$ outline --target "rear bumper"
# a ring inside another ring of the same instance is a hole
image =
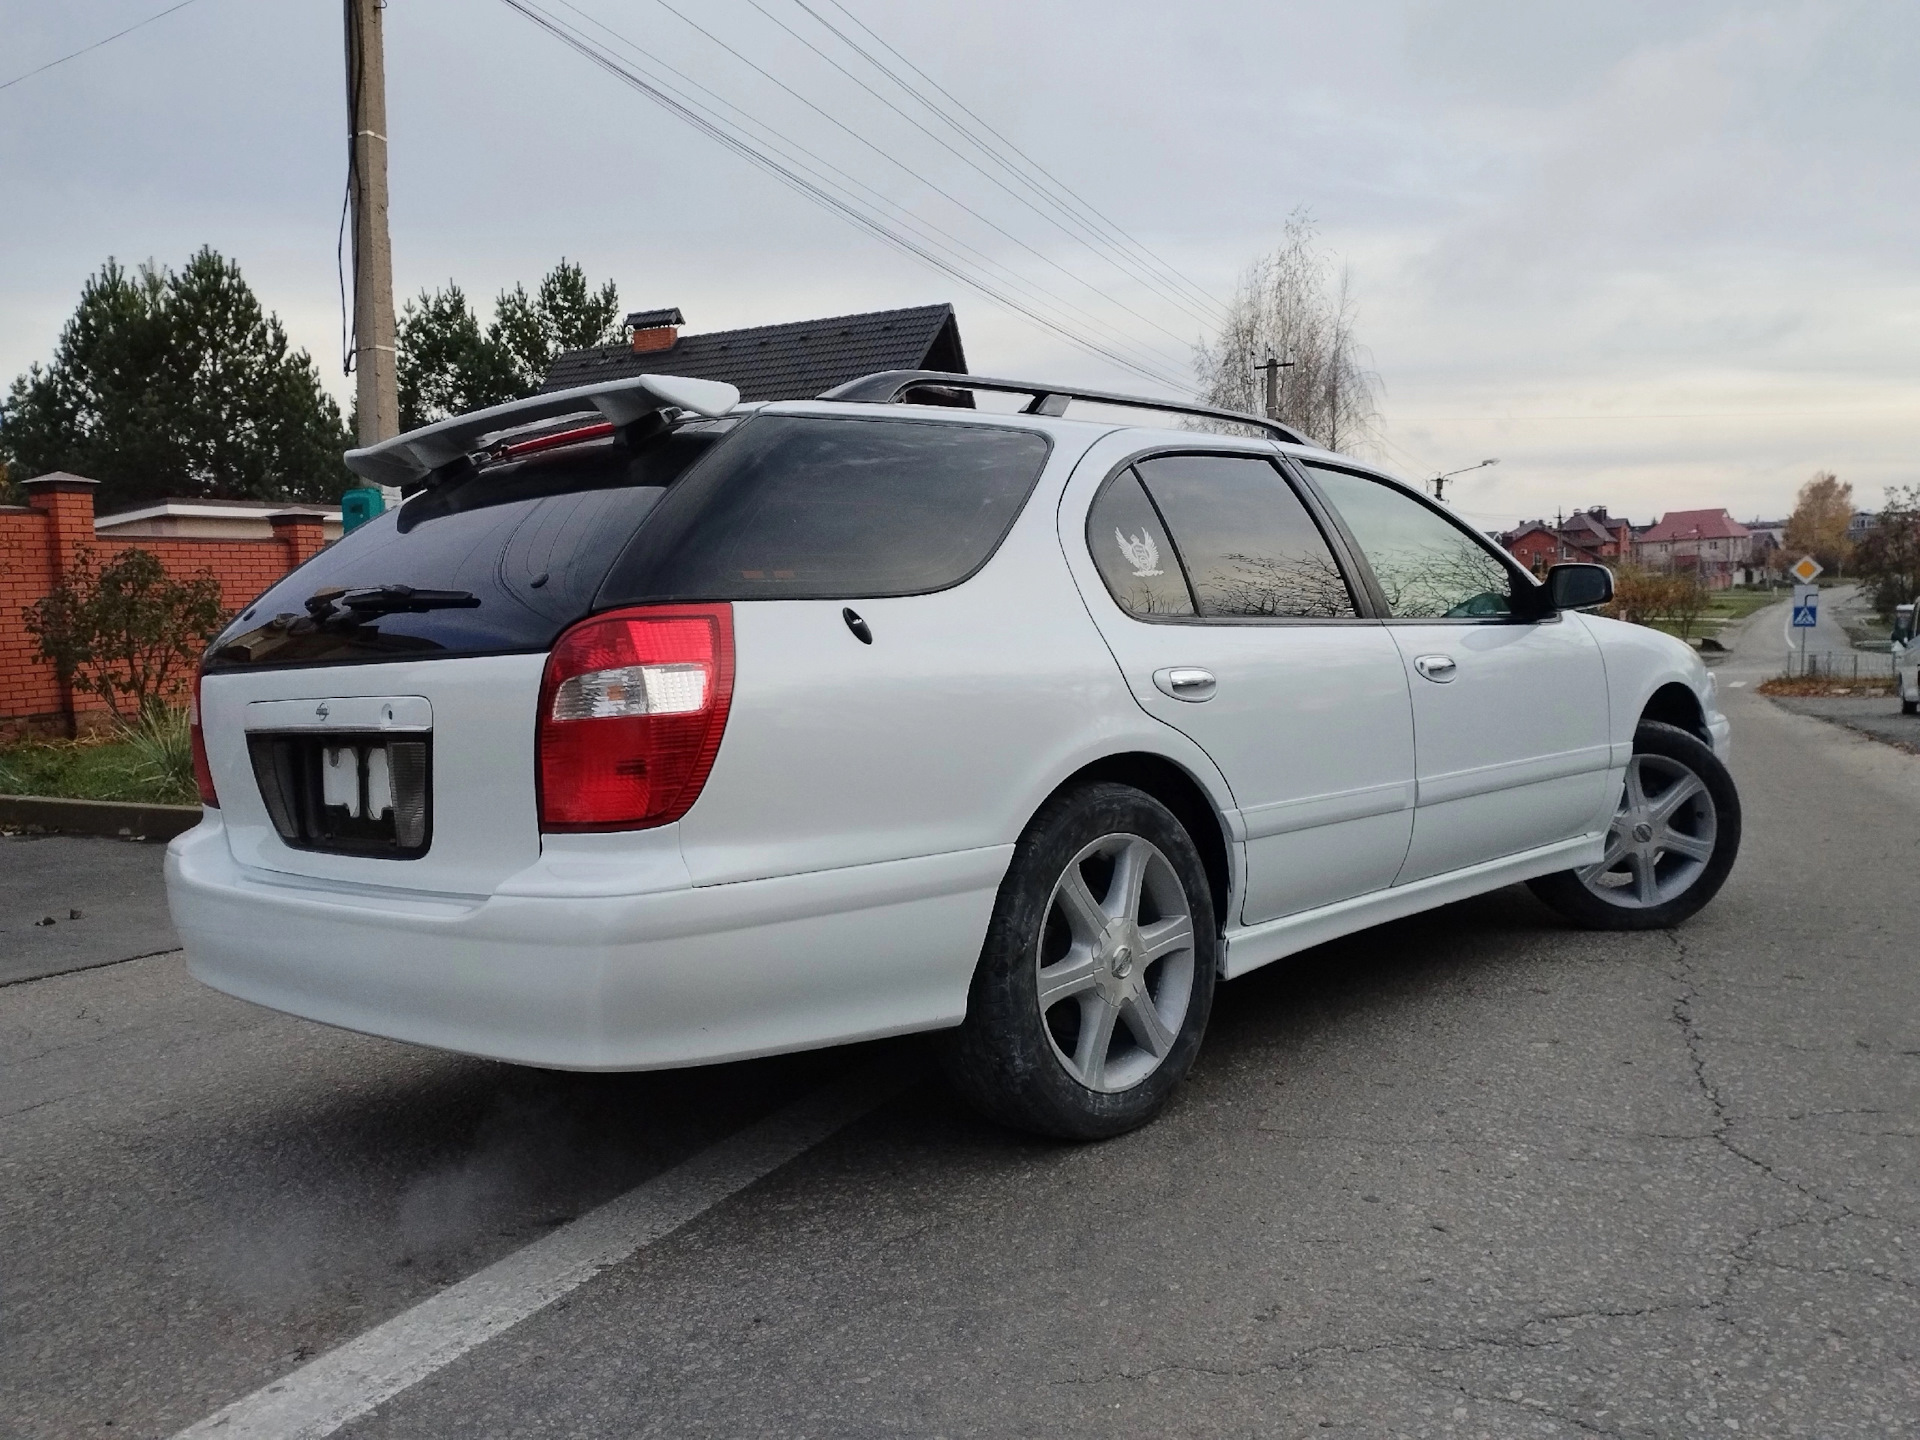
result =
[[[1707,723],[1712,751],[1722,762],[1726,762],[1730,755],[1730,746],[1731,724],[1725,715],[1714,713],[1708,719]]]
[[[313,882],[239,866],[233,859],[217,811],[171,843],[165,864],[169,903],[193,975],[213,987],[254,1003],[348,1029],[490,1058],[562,1069],[629,1070],[736,1059],[958,1023],[1011,845],[780,878],[634,895],[409,895]]]

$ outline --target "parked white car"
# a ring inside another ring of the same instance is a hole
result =
[[[1151,1117],[1193,1061],[1219,981],[1340,935],[1522,880],[1574,922],[1613,929],[1673,925],[1709,900],[1734,862],[1741,820],[1711,679],[1688,647],[1657,632],[1583,613],[1612,593],[1603,567],[1556,566],[1543,584],[1419,491],[1250,417],[976,378],[894,371],[811,401],[743,406],[730,386],[660,376],[610,382],[456,418],[348,456],[353,469],[410,497],[284,578],[217,638],[199,681],[196,735],[205,819],[168,850],[169,900],[195,976],[242,999],[359,1031],[536,1066],[602,1071],[687,1065],[950,1027],[949,1073],[990,1115],[1056,1136],[1109,1136]]]

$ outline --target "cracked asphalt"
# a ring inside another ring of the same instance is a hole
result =
[[[349,1426],[355,1440],[453,1436],[1905,1436],[1920,1423],[1920,758],[1770,704],[1743,688],[1726,691],[1747,818],[1745,854],[1715,905],[1677,932],[1618,938],[1571,931],[1517,888],[1355,937],[1224,987],[1201,1063],[1159,1123],[1088,1148],[1037,1143],[978,1122],[932,1082],[920,1087]],[[865,1050],[655,1077],[544,1076],[326,1031],[199,991],[168,955],[0,988],[0,1432],[23,1437],[166,1435],[854,1063]]]

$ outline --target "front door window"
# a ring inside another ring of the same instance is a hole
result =
[[[1485,545],[1424,504],[1384,484],[1342,471],[1309,465],[1316,482],[1346,522],[1375,573],[1391,615],[1397,619],[1502,619],[1512,614],[1515,578],[1511,570]]]

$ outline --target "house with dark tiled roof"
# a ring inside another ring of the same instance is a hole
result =
[[[967,367],[954,309],[949,303],[689,335],[680,333],[685,319],[677,308],[636,312],[626,317],[630,338],[626,344],[564,352],[554,360],[543,387],[547,391],[648,373],[717,380],[736,385],[745,401],[810,398],[863,375],[887,370],[922,369],[965,374]]]

